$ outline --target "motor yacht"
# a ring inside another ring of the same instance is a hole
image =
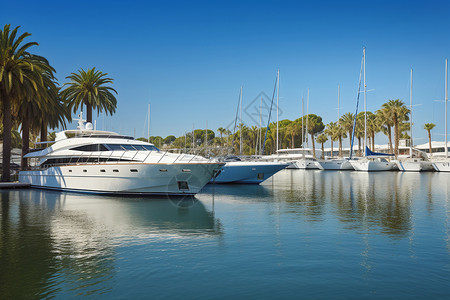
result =
[[[203,188],[225,163],[212,162],[200,157],[184,154],[175,154],[161,151],[152,144],[137,140],[132,137],[120,135],[113,132],[93,130],[92,124],[84,121],[81,114],[77,130],[68,130],[57,133],[54,143],[46,148],[30,152],[25,156],[29,161],[29,169],[19,172],[19,182],[28,183],[33,187],[60,190],[93,193],[120,194],[164,195],[195,195]]]

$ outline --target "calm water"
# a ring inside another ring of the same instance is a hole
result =
[[[176,199],[121,198],[35,190],[1,191],[0,232],[0,299],[75,298],[108,299],[359,299],[448,299],[450,292],[450,174],[429,173],[425,174],[386,172],[374,174],[351,172],[284,170],[262,185],[207,186],[197,199],[180,202]]]

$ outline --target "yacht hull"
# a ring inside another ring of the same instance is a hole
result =
[[[361,160],[351,160],[350,162],[353,168],[357,171],[364,171],[368,172],[379,171],[389,171],[394,170],[396,166],[394,162],[383,162],[379,161]]]
[[[31,184],[32,187],[61,190],[105,194],[123,194],[154,195],[194,195],[200,191],[209,181],[212,177],[215,171],[220,169],[223,164],[219,163],[198,163],[176,164],[144,164],[117,163],[115,164],[94,164],[72,165],[53,167],[43,170],[21,171],[19,174],[19,182]]]
[[[220,173],[215,179],[211,180],[211,182],[223,184],[228,183],[258,184],[266,180],[279,171],[286,168],[289,165],[286,163],[264,162],[227,162],[222,168]]]
[[[310,160],[305,160],[301,159],[294,162],[295,165],[297,169],[319,169],[318,163],[316,161]]]

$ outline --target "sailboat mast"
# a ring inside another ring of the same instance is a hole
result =
[[[448,140],[447,133],[447,111],[448,93],[448,59],[446,59],[445,62],[445,154],[446,158],[448,157],[448,153],[447,138]]]
[[[148,138],[148,142],[150,142],[150,102],[148,105],[148,132],[147,134]]]
[[[242,123],[242,87],[241,85],[240,94],[240,157],[242,154],[242,126],[243,128]]]
[[[366,149],[367,145],[367,110],[366,91],[366,77],[365,58],[365,46],[363,49],[363,71],[364,89],[364,102],[365,118],[365,122],[364,141],[364,149]]]
[[[278,151],[279,147],[279,71],[278,69],[277,76],[277,124],[276,141],[276,151]]]
[[[410,84],[410,155],[411,159],[413,155],[413,151],[412,149],[413,145],[412,130],[412,88],[413,74],[413,70],[411,67]]]
[[[307,146],[307,148],[309,148],[308,135],[308,131],[309,115],[309,89],[308,87],[307,97],[306,114],[307,114],[306,125],[306,134],[305,139]]]
[[[304,120],[304,99],[302,95],[302,139],[303,159],[305,155],[304,147],[305,137]]]
[[[259,122],[259,154],[262,155],[261,150],[262,133],[261,131],[262,127],[262,103],[263,99],[261,95],[260,109]]]

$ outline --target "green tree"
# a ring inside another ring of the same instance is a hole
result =
[[[333,146],[333,142],[338,140],[339,139],[337,134],[338,130],[338,126],[337,122],[331,122],[326,126],[325,133],[330,137],[331,149],[331,157],[333,157],[333,151],[334,153]]]
[[[321,117],[314,114],[309,114],[308,117],[308,132],[311,136],[313,155],[315,158],[315,145],[314,140],[315,142],[314,136],[324,130],[325,126],[322,121]]]
[[[355,115],[349,112],[341,116],[341,117],[339,120],[339,122],[342,128],[348,133],[349,143],[349,147],[351,147],[352,134],[353,130],[354,122]]]
[[[399,142],[400,136],[399,123],[408,120],[409,109],[405,106],[404,102],[398,99],[394,99],[396,100],[390,100],[382,105],[382,109],[387,109],[385,110],[391,111],[390,112],[392,116],[392,121],[394,125],[394,155],[398,155]]]
[[[327,134],[323,133],[321,134],[317,137],[316,141],[321,144],[322,156],[322,160],[325,156],[324,151],[324,144],[328,139]]]
[[[24,43],[24,40],[32,34],[26,32],[17,37],[19,26],[11,31],[9,25],[5,25],[3,30],[0,30],[0,101],[2,106],[3,120],[3,155],[2,159],[3,163],[2,181],[10,181],[10,169],[11,147],[12,137],[11,133],[12,127],[12,109],[13,105],[17,105],[24,99],[41,99],[46,92],[43,82],[42,74],[47,71],[52,72],[54,71],[46,60],[38,59],[38,56],[31,54],[27,51],[31,47],[39,44],[35,42]]]
[[[92,123],[92,110],[97,109],[99,113],[105,111],[106,114],[112,114],[116,111],[117,101],[112,92],[116,93],[118,92],[107,84],[113,84],[113,79],[106,77],[109,74],[96,70],[95,67],[86,71],[82,69],[77,72],[79,73],[71,73],[71,75],[65,78],[72,80],[64,84],[65,88],[62,92],[62,97],[68,101],[72,110],[73,107],[74,114],[81,105],[86,105],[86,121]]]
[[[428,134],[429,144],[429,148],[430,158],[432,155],[432,150],[431,135],[431,131],[436,125],[433,123],[426,123],[425,125],[424,123],[424,128],[427,132]]]

